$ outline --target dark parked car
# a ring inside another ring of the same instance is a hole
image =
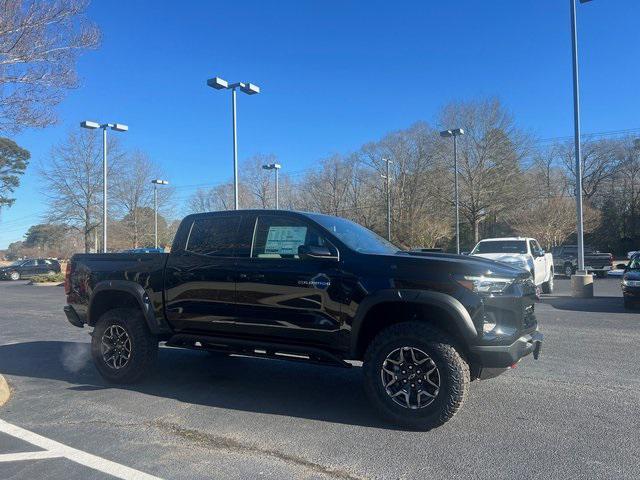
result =
[[[52,259],[38,258],[40,259],[29,259],[17,261],[8,266],[0,268],[0,279],[18,280],[24,278],[29,278],[38,275],[42,275],[58,273],[61,271],[60,263],[56,260]]]
[[[75,254],[67,268],[65,315],[73,326],[92,326],[92,357],[100,374],[113,383],[137,382],[153,365],[161,340],[169,346],[315,363],[351,368],[347,360],[362,360],[365,385],[371,403],[395,423],[422,429],[446,423],[459,409],[468,393],[470,379],[495,377],[532,352],[537,359],[543,341],[534,312],[536,290],[529,273],[492,260],[448,254],[403,251],[362,226],[345,219],[325,215],[284,211],[250,210],[189,215],[182,221],[169,254]]]
[[[572,276],[577,270],[577,245],[566,245],[552,248],[552,252],[555,272],[560,273],[568,277]],[[609,253],[601,253],[588,246],[584,246],[584,253],[585,270],[591,273],[595,273],[599,277],[605,277],[608,271],[612,269],[613,256]]]
[[[631,259],[624,272],[622,282],[622,289],[625,309],[635,307],[640,303],[640,254],[635,253]]]

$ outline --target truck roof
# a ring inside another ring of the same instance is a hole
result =
[[[500,241],[524,240],[528,240],[532,238],[528,237],[497,237],[495,238],[489,238],[480,240],[479,242]]]

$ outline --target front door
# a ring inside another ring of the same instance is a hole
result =
[[[241,245],[238,240],[242,216],[235,214],[216,214],[218,215],[195,216],[185,246],[171,252],[167,262],[165,278],[166,312],[168,320],[177,331],[197,331],[211,334],[229,331],[233,327],[235,312],[235,256],[242,248],[249,249],[249,244]]]
[[[530,250],[534,260],[534,272],[535,278],[534,280],[536,285],[540,285],[544,282],[546,274],[546,260],[544,256],[540,254],[542,250],[537,241],[533,240],[529,240],[529,244]]]
[[[303,342],[331,344],[335,345],[340,326],[340,304],[337,300],[340,289],[341,274],[338,250],[322,235],[314,225],[294,216],[282,215],[275,212],[257,216],[250,257],[238,259],[237,308],[238,330],[245,334]],[[328,247],[335,255],[334,259],[301,257],[297,252],[300,245]]]

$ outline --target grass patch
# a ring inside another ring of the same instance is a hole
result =
[[[58,282],[56,283],[64,282],[66,276],[61,272],[50,275],[37,275],[31,278],[32,283],[37,283]]]

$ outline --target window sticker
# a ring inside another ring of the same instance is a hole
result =
[[[269,229],[265,246],[264,254],[297,255],[299,246],[304,245],[307,231],[307,227],[293,226],[271,226]]]

